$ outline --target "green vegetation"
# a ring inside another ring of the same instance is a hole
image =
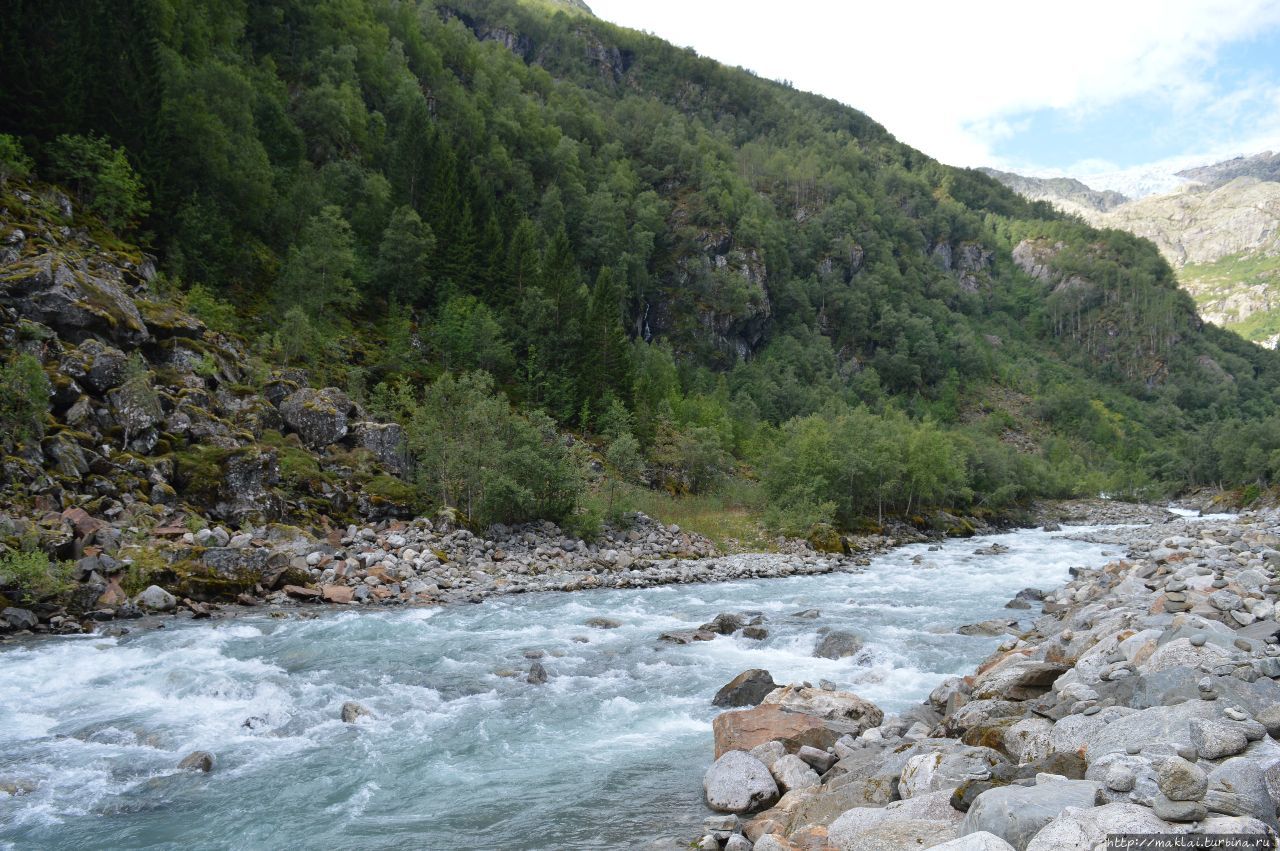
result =
[[[314,381],[340,385],[408,428],[422,496],[481,522],[549,517],[584,524],[633,504],[665,518],[719,504],[743,522],[725,536],[748,537],[760,518],[788,532],[945,508],[996,511],[1037,496],[1104,493],[1152,497],[1202,483],[1272,482],[1280,358],[1217,328],[1204,328],[1153,245],[1120,232],[1100,232],[1021,198],[978,172],[945,167],[904,146],[862,113],[584,15],[574,4],[504,0],[264,0],[255,4],[76,0],[51,7],[19,5],[0,32],[0,132],[19,136],[41,175],[66,180],[88,206],[117,227],[136,226],[208,326],[253,340],[259,360],[307,367]],[[588,505],[579,460],[583,443],[601,449],[609,475],[600,506]],[[180,474],[200,482],[218,455],[192,446],[178,453]],[[758,473],[764,501],[746,507],[724,495]],[[1011,258],[1015,247],[1043,249],[1042,274],[1028,275]],[[300,487],[316,473],[284,453],[285,481]],[[3,162],[22,161],[5,142]]]
[[[22,179],[30,175],[34,167],[33,161],[26,153],[18,139],[8,134],[0,134],[0,187],[13,178]]]
[[[19,353],[0,366],[0,434],[0,445],[11,444],[42,436],[45,428],[45,419],[50,403],[50,386],[40,362],[33,356]]]
[[[34,549],[26,551],[12,551],[0,553],[0,589],[16,594],[18,600],[32,603],[64,593],[72,587],[71,576],[74,566],[71,562],[52,562],[44,552]]]
[[[1223,326],[1250,340],[1265,341],[1280,336],[1280,307],[1275,306],[1280,300],[1280,257],[1259,255],[1231,255],[1210,264],[1188,265],[1179,270],[1179,278],[1192,294],[1197,304],[1212,313],[1221,313],[1227,318]],[[1226,302],[1232,298],[1261,302],[1264,308],[1242,318],[1238,310]]]

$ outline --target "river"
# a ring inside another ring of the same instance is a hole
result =
[[[131,848],[556,849],[670,848],[697,836],[704,816],[700,782],[712,754],[710,697],[743,668],[767,668],[778,682],[829,679],[892,712],[919,702],[946,676],[969,673],[1001,639],[956,635],[957,625],[1000,617],[1036,617],[1002,607],[1022,587],[1054,588],[1067,580],[1070,566],[1100,566],[1118,549],[1070,539],[1080,527],[1055,534],[1036,530],[899,548],[854,573],[659,588],[528,595],[445,609],[331,611],[314,618],[257,616],[183,623],[115,638],[96,636],[42,639],[0,648],[0,786],[18,784],[21,794],[0,794],[0,848],[83,849]],[[656,641],[662,631],[694,628],[719,612],[763,612],[770,635],[762,642],[734,636],[679,647]],[[835,661],[811,657],[821,627],[852,630],[867,639],[859,656]],[[214,753],[217,766],[208,775],[175,771],[179,759],[197,748]],[[550,682],[534,686],[509,673],[528,670],[526,651],[542,651]],[[339,708],[352,699],[374,713],[352,725],[339,721]],[[976,555],[974,549],[998,542],[1011,548],[1001,555]],[[613,630],[585,626],[592,616],[621,621]],[[790,616],[810,607],[821,610],[817,620]]]

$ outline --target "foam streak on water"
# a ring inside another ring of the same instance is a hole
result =
[[[530,595],[459,608],[333,613],[314,620],[255,618],[178,625],[117,640],[93,637],[46,640],[0,650],[0,781],[34,788],[13,797],[0,791],[0,848],[273,848],[590,849],[634,847],[659,837],[692,837],[705,813],[697,797],[712,748],[710,699],[718,687],[746,667],[768,668],[778,682],[829,679],[893,711],[920,701],[944,676],[967,673],[999,640],[950,633],[959,624],[1018,615],[1002,605],[1023,587],[1052,588],[1067,580],[1070,566],[1103,564],[1107,548],[1036,530],[946,543],[940,552],[917,545],[886,554],[860,573],[633,590]],[[764,612],[771,637],[760,643],[732,636],[678,647],[655,642],[661,631],[694,628],[723,610]],[[859,657],[835,661],[810,656],[820,626],[857,631],[868,641]],[[551,682],[537,687],[498,673],[502,668],[526,670],[525,650],[543,650]],[[218,764],[210,776],[175,772],[177,761],[196,748],[214,752]],[[367,705],[376,718],[344,725],[337,716],[346,699]],[[979,556],[972,551],[995,540],[1013,548],[1008,554]],[[591,629],[583,622],[598,615],[622,621],[616,630]],[[822,610],[818,621],[787,617],[806,607]]]

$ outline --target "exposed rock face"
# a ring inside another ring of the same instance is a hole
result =
[[[367,450],[387,469],[399,475],[403,475],[409,472],[409,459],[403,426],[395,423],[358,422],[351,426],[351,437],[356,446]]]

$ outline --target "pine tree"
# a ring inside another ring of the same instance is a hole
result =
[[[414,306],[423,305],[428,292],[431,278],[429,262],[435,248],[435,238],[431,230],[411,207],[401,206],[394,211],[384,232],[374,270],[374,277],[379,293],[388,300]]]

